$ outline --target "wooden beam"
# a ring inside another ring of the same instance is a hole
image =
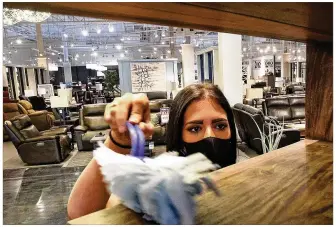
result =
[[[307,44],[307,58],[306,63],[307,67],[306,84],[306,104],[305,108],[306,122],[306,137],[308,138],[329,141],[333,141],[333,47],[332,43],[319,43],[315,42]]]
[[[296,17],[294,17],[295,13],[288,13],[284,5],[273,10],[272,17],[262,17],[257,15],[269,15],[268,10],[273,7],[273,3],[259,3],[259,6],[254,13],[250,12],[246,13],[238,10],[236,6],[234,11],[231,4],[231,11],[225,11],[225,7],[218,8],[210,7],[213,3],[206,3],[206,5],[202,5],[191,3],[148,3],[92,2],[78,2],[74,3],[70,2],[27,2],[23,3],[17,2],[5,2],[3,7],[20,8],[24,8],[50,12],[59,14],[85,16],[90,17],[139,22],[152,24],[202,29],[211,31],[224,32],[280,39],[300,41],[316,40],[321,41],[332,41],[332,28],[329,32],[330,23],[329,18],[333,18],[329,11],[321,9],[322,15],[326,15],[327,21],[321,21],[319,15],[311,14],[313,6],[302,3],[296,3],[296,7],[306,9],[300,14],[304,13],[308,15],[306,23],[302,18],[300,23],[294,23]],[[317,23],[327,23],[319,29],[315,28]],[[285,16],[292,16],[284,22]],[[281,15],[280,19],[276,19],[278,15]],[[307,23],[312,20],[315,23]],[[302,26],[303,22],[307,25]],[[242,4],[240,3],[231,3],[234,4]]]

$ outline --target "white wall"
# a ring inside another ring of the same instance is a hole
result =
[[[241,44],[242,40],[241,35],[237,35],[225,33],[218,33],[218,56],[219,76],[216,78],[215,76],[215,82],[223,92],[232,107],[235,103],[242,103],[243,99],[243,92],[242,69]]]

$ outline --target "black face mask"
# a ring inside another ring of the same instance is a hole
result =
[[[188,143],[184,142],[186,156],[191,154],[198,153],[198,152],[203,154],[210,160],[214,163],[219,164],[222,168],[233,164],[236,163],[236,152],[232,143],[230,139],[221,139],[213,137],[208,137],[206,138],[194,143]]]

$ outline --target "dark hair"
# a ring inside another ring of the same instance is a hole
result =
[[[167,151],[176,151],[180,153],[180,155],[184,147],[182,137],[182,132],[184,117],[185,112],[187,108],[192,102],[196,100],[208,99],[213,99],[217,101],[227,114],[229,124],[231,132],[231,137],[230,139],[234,149],[231,151],[236,153],[236,129],[233,115],[232,110],[229,103],[219,88],[215,85],[208,83],[203,84],[193,84],[186,87],[178,93],[173,101],[170,109],[169,120],[167,127],[167,135],[166,139],[167,143]]]

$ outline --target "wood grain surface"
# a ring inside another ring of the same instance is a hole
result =
[[[222,194],[221,198],[217,197],[211,192],[207,192],[197,198],[197,211],[196,224],[333,224],[333,174],[332,167],[333,161],[332,154],[333,150],[332,143],[303,140],[295,144],[280,149],[239,163],[212,173]],[[96,212],[69,222],[69,224],[148,224],[137,214],[121,205],[115,207]]]
[[[315,139],[327,141],[333,141],[333,43],[325,43],[311,42],[307,44],[306,79],[306,102],[305,106],[306,126],[306,138]]]
[[[4,7],[31,9],[50,12],[58,14],[72,15],[119,20],[162,25],[201,29],[206,30],[272,38],[290,40],[305,41],[309,40],[328,41],[332,41],[333,34],[332,30],[332,3],[319,3],[314,4],[300,3],[296,3],[295,8],[290,3],[283,3],[281,6],[273,7],[273,3],[259,3],[248,9],[241,3],[232,3],[229,5],[214,3],[197,4],[193,3],[179,3],[175,2],[171,3],[146,2],[140,3],[129,2],[125,3],[119,2],[78,2],[74,3],[70,2],[4,2]],[[325,4],[331,5],[329,8]]]

